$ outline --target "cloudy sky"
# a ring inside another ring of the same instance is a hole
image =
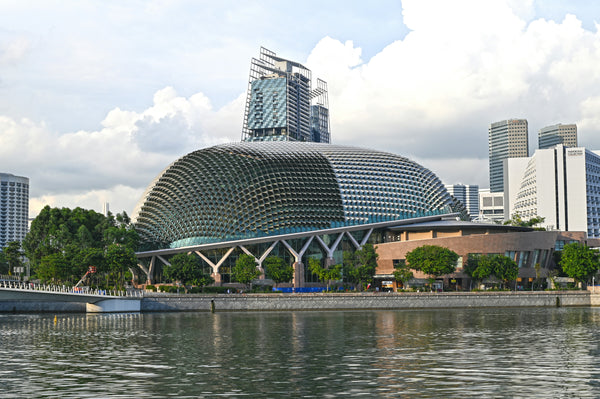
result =
[[[126,1],[0,0],[0,171],[30,177],[30,216],[35,216],[44,205],[100,209],[108,201],[113,212],[131,212],[147,185],[157,174],[178,157],[199,148],[240,139],[249,63],[263,45],[283,57],[304,63],[316,76],[328,81],[333,142],[395,152],[413,159],[436,172],[445,183],[477,184],[488,188],[487,130],[491,122],[512,118],[525,118],[529,120],[530,153],[537,147],[537,130],[554,123],[578,123],[580,145],[600,150],[600,3],[590,0],[497,0],[374,0],[305,0],[299,3],[276,1],[130,0]]]

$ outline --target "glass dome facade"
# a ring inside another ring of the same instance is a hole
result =
[[[157,248],[178,247],[307,231],[405,219],[453,212],[453,199],[435,174],[407,158],[389,153],[359,148],[316,143],[280,142],[242,142],[219,145],[195,151],[180,158],[165,169],[150,185],[136,207],[133,215],[136,227],[143,241]]]

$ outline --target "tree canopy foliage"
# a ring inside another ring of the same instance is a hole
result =
[[[504,225],[508,225],[522,227],[534,227],[544,222],[546,218],[539,216],[535,216],[525,221],[518,213],[512,215],[511,219],[504,222]],[[545,228],[539,227],[535,230],[545,230]]]
[[[373,282],[373,277],[376,273],[378,256],[373,245],[369,243],[367,243],[360,249],[353,252],[344,252],[342,270],[344,278],[349,282],[364,288],[365,287]]]
[[[393,274],[396,281],[401,282],[402,286],[405,287],[409,280],[411,280],[414,276],[413,272],[411,271],[410,267],[407,266],[406,262],[400,262],[394,269]]]
[[[326,282],[328,291],[332,281],[341,279],[342,275],[342,264],[333,265],[327,268],[323,268],[319,259],[315,258],[309,258],[309,268],[310,272],[314,274],[318,277],[321,282]]]
[[[3,251],[0,251],[0,275],[9,273],[9,266]]]
[[[90,266],[96,267],[95,285],[111,287],[122,287],[129,269],[136,270],[137,260],[134,256],[138,246],[139,238],[126,213],[105,216],[92,210],[61,208],[53,208],[46,206],[33,221],[29,232],[23,241],[23,249],[31,264],[33,274],[44,281],[58,283],[76,283],[86,272]]]
[[[268,256],[263,262],[263,266],[265,270],[267,277],[273,280],[277,284],[286,283],[292,280],[294,275],[294,269],[291,265],[287,264],[281,257],[275,256]]]
[[[413,269],[435,277],[442,275],[451,273],[455,271],[458,258],[458,254],[448,248],[432,245],[424,245],[411,251],[406,254],[406,260],[409,266]]]
[[[23,266],[23,255],[21,249],[21,243],[18,241],[12,241],[7,243],[5,247],[2,250],[4,260],[7,266],[7,271],[9,275],[13,275],[17,269]]]
[[[232,269],[232,276],[234,280],[240,283],[247,285],[251,283],[255,279],[259,277],[261,273],[258,268],[258,264],[253,256],[246,254],[241,254],[238,258],[235,264]]]
[[[462,270],[473,279],[480,281],[491,276],[493,276],[505,283],[515,280],[518,275],[518,264],[507,256],[495,254],[486,254],[480,255],[470,254]]]
[[[564,246],[560,260],[560,265],[563,271],[567,276],[571,277],[580,282],[587,282],[594,275],[598,272],[599,264],[598,265],[599,257],[598,252],[583,244],[577,243],[571,243]]]
[[[182,253],[173,256],[170,260],[170,265],[163,266],[163,276],[170,280],[179,282],[185,285],[193,285],[202,287],[211,284],[215,281],[208,272],[204,270],[199,257],[193,254]]]

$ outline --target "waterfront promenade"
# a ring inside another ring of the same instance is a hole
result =
[[[551,307],[600,306],[600,294],[583,291],[484,292],[403,293],[349,293],[273,294],[180,294],[138,293],[133,296],[125,297],[53,292],[43,292],[39,290],[30,290],[19,293],[15,290],[0,287],[0,312],[31,313],[58,312],[93,312],[97,311],[120,312],[140,311],[145,312],[214,312],[245,311],[308,311],[404,309],[443,309],[506,307]],[[129,303],[123,301],[135,301],[137,306],[121,308],[106,304]],[[105,309],[98,309],[99,304]]]
[[[153,312],[160,311],[282,311],[348,310],[413,309],[511,307],[600,306],[600,295],[584,291],[550,291],[516,292],[454,292],[432,293],[340,293],[331,294],[325,293],[313,294],[253,294],[183,295],[150,293],[145,295],[142,301],[141,311]]]

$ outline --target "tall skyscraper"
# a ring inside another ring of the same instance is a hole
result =
[[[259,59],[252,58],[250,70],[249,82],[242,133],[242,141],[312,141],[326,143],[330,142],[329,114],[327,84],[318,78],[316,88],[311,90],[311,71],[299,63],[278,57],[274,52],[261,47]]]
[[[467,210],[470,216],[471,220],[477,218],[479,214],[479,186],[477,185],[451,184],[453,185],[445,185],[448,192],[463,204]]]
[[[0,248],[3,248],[9,241],[22,241],[28,231],[29,179],[27,178],[5,173],[0,173]]]
[[[539,149],[544,149],[553,147],[558,144],[561,144],[567,147],[578,147],[577,136],[577,128],[576,124],[557,124],[555,125],[545,127],[539,130],[538,139],[538,143]]]
[[[492,123],[489,128],[489,160],[490,192],[503,192],[504,188],[503,167],[503,160],[509,158],[528,157],[528,123],[526,119],[511,119]]]

